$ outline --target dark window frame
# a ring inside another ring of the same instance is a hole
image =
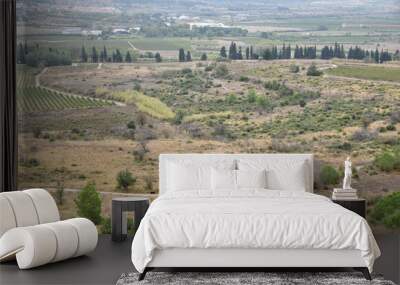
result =
[[[0,3],[0,192],[7,191],[13,191],[17,190],[17,155],[18,151],[17,134],[17,110],[16,106],[17,102],[16,97],[16,11],[16,0],[1,0]]]

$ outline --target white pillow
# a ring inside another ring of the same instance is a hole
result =
[[[190,166],[182,164],[170,163],[168,166],[168,181],[167,179],[168,187],[168,191],[175,191],[204,190],[211,189],[211,167],[190,165]]]
[[[266,169],[259,170],[255,169],[257,170],[238,170],[236,171],[237,177],[237,185],[238,189],[245,188],[267,188],[267,173]]]
[[[215,191],[225,190],[230,191],[236,190],[236,170],[226,169],[222,169],[212,168],[211,173],[211,179],[212,189]]]
[[[305,161],[301,160],[285,159],[273,159],[275,160],[267,159],[240,159],[238,162],[238,168],[241,170],[259,170],[267,169],[267,188],[274,190],[303,191],[303,192],[307,191],[309,182],[306,165]]]

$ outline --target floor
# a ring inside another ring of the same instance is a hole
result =
[[[34,269],[28,270],[18,270],[15,262],[9,262],[0,265],[0,285],[24,284],[115,284],[121,273],[135,271],[130,260],[130,251],[131,239],[120,243],[113,243],[109,235],[103,235],[99,237],[99,243],[97,249],[88,256],[79,257],[74,259],[48,265]],[[383,274],[387,280],[389,279],[400,285],[400,234],[392,234],[388,235],[375,235],[382,252],[382,257],[377,260],[375,264],[375,272]]]

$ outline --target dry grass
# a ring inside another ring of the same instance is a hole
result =
[[[156,98],[147,96],[140,92],[136,91],[123,91],[119,92],[111,92],[111,98],[118,101],[121,101],[128,104],[135,104],[139,110],[149,115],[159,119],[172,119],[175,115],[173,111],[165,104]]]

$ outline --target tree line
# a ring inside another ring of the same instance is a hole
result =
[[[58,49],[50,48],[42,48],[37,44],[33,46],[29,46],[25,41],[24,45],[21,41],[17,46],[16,60],[18,64],[26,64],[33,67],[46,66],[50,66],[71,65],[72,61],[71,56],[63,51],[59,51]]]
[[[285,59],[318,59],[316,46],[300,46],[296,45],[294,49],[289,45],[284,44],[280,47],[274,45],[271,47],[258,49],[258,52],[255,52],[253,46],[246,47],[244,57],[242,53],[242,47],[238,47],[235,42],[231,42],[228,52],[225,46],[221,47],[219,54],[220,58],[227,58],[232,60],[251,59],[262,59],[266,60]],[[386,61],[390,61],[398,57],[394,57],[390,52],[382,50],[380,52],[376,47],[376,51],[364,49],[358,46],[350,47],[346,53],[343,44],[336,43],[332,46],[324,46],[321,50],[319,57],[321,59],[344,58],[361,60],[368,59],[377,63],[382,63]],[[395,55],[399,53],[397,50]]]
[[[121,62],[131,63],[136,60],[132,54],[128,50],[124,56],[119,49],[114,49],[110,55],[107,49],[105,46],[98,52],[96,47],[94,45],[91,50],[91,54],[87,53],[85,46],[81,46],[80,61],[84,63],[90,62],[95,63],[104,62],[108,62],[123,63]],[[140,57],[154,58],[156,62],[161,62],[162,58],[159,52],[154,53],[148,52],[145,54],[141,54]]]

